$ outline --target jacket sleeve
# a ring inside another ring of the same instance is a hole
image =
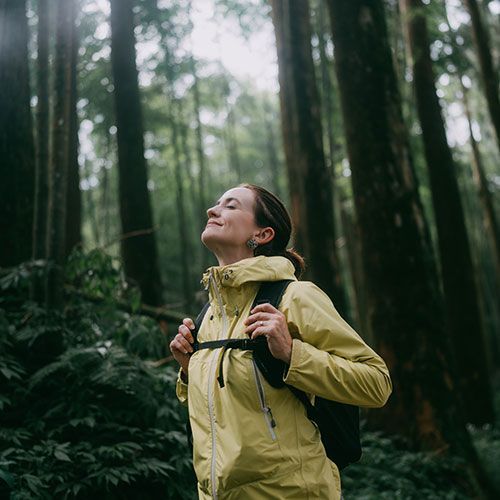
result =
[[[188,404],[188,383],[186,383],[183,379],[181,375],[182,370],[179,368],[176,385],[176,393],[177,397],[182,405],[187,406]]]
[[[306,392],[331,400],[363,407],[383,407],[392,392],[392,384],[388,368],[380,356],[367,345],[339,314],[328,296],[321,289],[311,282],[298,282],[290,283],[284,295],[281,308],[287,319],[289,330],[293,338],[291,362],[287,372],[284,376],[284,382]]]

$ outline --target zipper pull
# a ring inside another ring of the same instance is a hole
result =
[[[273,417],[272,412],[269,406],[266,406],[266,412],[267,412],[270,419],[270,423],[272,428],[276,427],[276,422]]]

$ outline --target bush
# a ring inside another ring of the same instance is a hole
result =
[[[167,340],[154,321],[122,312],[113,304],[125,298],[137,301],[138,293],[124,282],[122,273],[110,257],[92,251],[89,255],[75,254],[70,258],[66,274],[71,287],[81,293],[69,295],[64,311],[47,311],[26,298],[31,278],[41,270],[41,264],[25,264],[9,271],[0,281],[0,382],[2,389],[0,399],[0,498],[10,493],[10,499],[41,498],[88,498],[94,495],[99,499],[152,498],[196,498],[195,481],[184,428],[186,413],[175,397],[176,370],[170,365],[155,370],[148,365],[147,360],[167,356]],[[101,298],[98,304],[86,302],[81,292]]]

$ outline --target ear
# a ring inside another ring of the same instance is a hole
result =
[[[254,238],[260,246],[262,246],[269,242],[273,239],[275,235],[275,230],[271,227],[261,228],[260,231],[254,237]]]

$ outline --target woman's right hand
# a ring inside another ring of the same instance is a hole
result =
[[[190,318],[185,318],[182,323],[178,328],[178,333],[171,342],[169,347],[173,356],[180,365],[186,377],[187,377],[190,357],[193,351],[192,345],[195,341],[191,332],[195,327],[193,320]]]

